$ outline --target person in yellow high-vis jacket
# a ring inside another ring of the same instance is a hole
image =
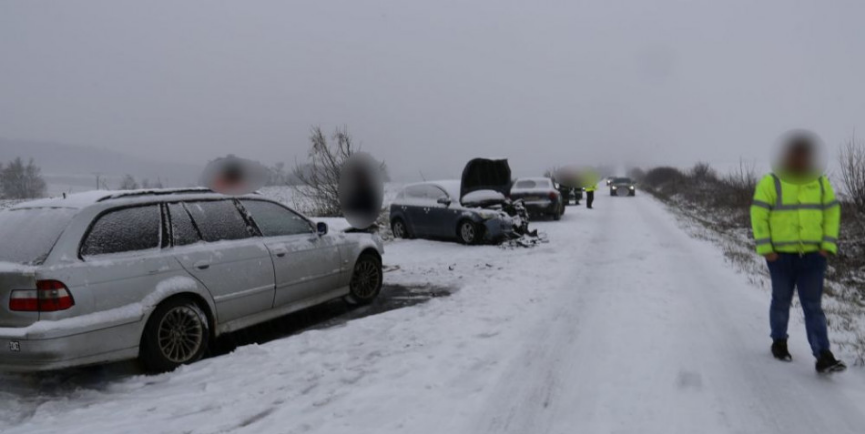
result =
[[[582,176],[583,189],[586,193],[586,203],[588,209],[593,209],[594,198],[594,194],[597,188],[597,184],[599,181],[599,176],[593,169],[589,169],[584,172]]]
[[[794,291],[798,289],[799,299],[805,315],[807,335],[813,354],[817,360],[816,368],[818,372],[835,372],[845,369],[844,364],[836,359],[830,350],[826,319],[821,304],[827,258],[836,253],[840,222],[840,206],[829,180],[824,176],[812,176],[818,144],[811,135],[797,134],[788,139],[777,171],[765,177],[758,183],[751,208],[751,219],[757,252],[766,258],[772,281],[772,294],[770,317],[773,357],[785,361],[792,361],[787,344],[789,313]]]

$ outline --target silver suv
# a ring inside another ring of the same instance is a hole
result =
[[[369,303],[379,294],[382,283],[382,241],[377,235],[362,233],[328,234],[327,224],[314,222],[281,204],[253,195],[232,197],[201,190],[156,190],[124,192],[92,192],[20,204],[0,213],[0,371],[38,371],[138,358],[148,371],[163,372],[200,359],[214,337],[340,297],[353,304]]]

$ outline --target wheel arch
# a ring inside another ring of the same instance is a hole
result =
[[[198,280],[188,276],[183,275],[169,278],[160,282],[152,293],[141,302],[146,311],[141,326],[140,334],[143,338],[144,331],[153,314],[159,306],[171,300],[185,298],[197,304],[207,316],[211,337],[216,337],[218,321],[216,306],[208,290]]]
[[[459,217],[454,228],[454,234],[457,240],[461,240],[460,227],[464,222],[469,222],[473,224],[478,234],[475,243],[481,243],[485,239],[487,230],[485,221],[479,216],[475,214],[471,214],[469,215],[464,215]]]
[[[365,255],[370,255],[375,257],[380,261],[382,261],[382,256],[378,250],[374,248],[370,247],[365,247],[367,248],[362,249],[359,254],[358,257],[359,258]]]

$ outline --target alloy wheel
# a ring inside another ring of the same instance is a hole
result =
[[[174,363],[187,363],[195,357],[204,342],[205,336],[205,327],[198,312],[188,306],[178,306],[166,312],[159,324],[157,337],[160,350],[165,358]]]
[[[406,234],[407,232],[404,223],[400,220],[398,220],[393,223],[393,229],[392,227],[393,234],[395,238],[407,238]]]
[[[351,284],[351,291],[354,296],[361,299],[367,299],[375,296],[381,284],[381,271],[372,260],[362,260],[356,264]]]
[[[460,234],[463,241],[468,244],[474,242],[476,235],[476,231],[474,225],[470,222],[464,222],[460,228]]]

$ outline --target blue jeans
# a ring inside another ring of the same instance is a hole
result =
[[[818,357],[821,352],[831,349],[828,337],[826,317],[822,309],[821,302],[824,285],[824,277],[827,264],[827,259],[818,253],[810,253],[802,255],[780,253],[777,260],[768,264],[772,282],[772,298],[770,312],[771,338],[776,339],[787,339],[787,332],[791,305],[795,289],[798,289],[800,303],[804,312],[807,335],[813,354]]]

